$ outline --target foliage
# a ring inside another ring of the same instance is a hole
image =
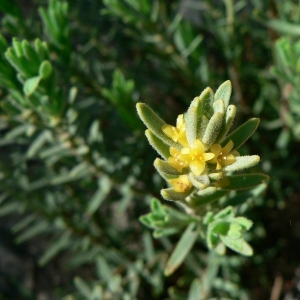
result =
[[[70,0],[31,1],[1,0],[0,63],[0,178],[1,254],[7,248],[10,254],[21,262],[18,275],[10,275],[10,268],[1,270],[0,299],[39,299],[46,294],[49,299],[146,299],[194,300],[223,299],[269,299],[276,273],[289,283],[298,264],[299,174],[297,167],[299,163],[300,116],[299,103],[299,35],[300,9],[296,0],[278,1],[117,0],[89,1]],[[161,157],[157,159],[149,143]],[[193,158],[202,156],[202,164]],[[33,262],[33,270],[24,269]],[[36,278],[31,285],[28,277]],[[37,278],[42,278],[46,283],[41,284]],[[143,122],[147,128],[145,136]]]

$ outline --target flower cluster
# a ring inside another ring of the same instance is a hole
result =
[[[183,114],[182,114],[177,117],[176,127],[167,124],[162,126],[162,131],[175,142],[179,142],[183,147],[180,151],[170,146],[170,156],[167,161],[169,165],[181,173],[185,168],[189,168],[193,175],[197,177],[204,173],[208,173],[208,171],[214,169],[218,171],[222,170],[222,168],[235,162],[236,160],[235,156],[240,154],[236,151],[231,151],[234,145],[231,140],[223,147],[219,144],[214,144],[209,147],[204,144],[200,139],[195,139],[192,145],[189,145],[186,134],[186,127]],[[177,178],[170,179],[168,180],[176,192],[185,192],[192,187],[192,185],[187,175],[182,175]],[[207,168],[207,163],[214,165]]]
[[[193,207],[221,197],[231,190],[250,188],[264,181],[266,177],[258,174],[244,174],[232,175],[233,172],[254,166],[260,159],[258,155],[240,156],[237,150],[256,130],[259,120],[255,118],[249,120],[234,131],[228,134],[236,113],[236,107],[229,104],[232,89],[230,81],[225,81],[214,94],[211,88],[206,88],[199,97],[194,98],[185,114],[181,114],[177,118],[176,126],[168,125],[149,107],[143,103],[137,103],[138,114],[147,127],[146,134],[149,142],[164,160],[156,158],[154,165],[161,176],[170,184],[171,188],[164,189],[160,192],[166,200],[179,201],[188,206]]]

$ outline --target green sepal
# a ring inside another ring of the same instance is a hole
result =
[[[225,107],[224,102],[221,98],[220,100],[216,101],[213,103],[213,107],[214,113],[218,112],[225,115]]]
[[[233,163],[224,167],[223,170],[229,172],[238,171],[255,166],[260,161],[260,157],[257,155],[253,155],[249,156],[239,156],[235,157],[236,159],[237,160]]]
[[[244,144],[246,140],[248,140],[255,131],[257,128],[259,123],[259,119],[257,118],[253,118],[247,121],[230,134],[222,141],[222,145],[223,147],[231,140],[233,141],[234,145],[232,151],[237,149]]]
[[[161,192],[162,197],[166,200],[171,201],[179,201],[183,202],[185,199],[187,197],[192,193],[193,189],[194,188],[192,188],[185,192],[179,193],[180,192],[175,192],[173,188],[168,188],[166,189],[162,189]]]
[[[208,175],[204,175],[196,176],[191,172],[189,174],[189,179],[192,184],[198,189],[200,190],[204,189],[209,185],[210,181]]]
[[[224,114],[217,112],[211,118],[206,128],[205,133],[202,140],[204,144],[209,145],[215,144],[214,143],[219,133],[223,122]]]
[[[184,173],[179,173],[176,169],[172,168],[168,163],[157,158],[154,162],[154,166],[160,175],[166,180],[177,178]]]
[[[189,144],[192,145],[197,137],[197,133],[198,121],[200,118],[202,113],[201,110],[201,102],[200,97],[195,97],[191,103],[189,108],[187,112],[184,116],[185,121],[186,125],[186,133]]]
[[[223,120],[223,124],[222,125],[218,136],[215,142],[216,143],[220,143],[229,131],[233,123],[236,113],[236,106],[234,105],[229,105],[227,108],[226,112],[225,117]]]
[[[199,196],[198,193],[194,193],[187,197],[186,202],[192,207],[198,207],[210,203],[219,199],[229,193],[229,191],[221,190],[216,190],[215,192],[209,195],[203,196]]]
[[[166,161],[170,155],[169,150],[170,149],[168,145],[167,145],[160,139],[155,135],[148,129],[145,132],[145,134],[147,138],[149,143]]]
[[[201,103],[201,109],[202,115],[204,115],[209,119],[210,119],[213,113],[212,106],[214,98],[214,93],[212,89],[208,87],[199,95],[201,96],[199,96]]]
[[[228,178],[230,182],[228,186],[222,186],[222,189],[230,191],[231,190],[239,190],[251,188],[263,183],[269,180],[269,176],[268,176],[264,174],[259,174],[255,173],[253,174],[243,174],[227,176],[226,178]]]
[[[230,80],[228,80],[223,83],[223,84],[220,85],[215,94],[214,99],[215,101],[219,101],[217,100],[221,99],[225,102],[224,103],[226,109],[228,105],[230,100],[232,90],[232,86]]]
[[[149,107],[149,106],[143,103],[138,103],[136,107],[137,107],[137,111],[139,115],[139,116],[148,129],[165,143],[168,145],[173,147],[177,149],[177,150],[181,150],[182,146],[178,143],[175,142],[165,134],[162,130],[162,126],[167,124]]]

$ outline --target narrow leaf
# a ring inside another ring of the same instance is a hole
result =
[[[230,184],[221,188],[224,190],[229,190],[227,191],[234,190],[238,190],[251,188],[263,183],[269,180],[269,176],[262,174],[241,174],[237,175],[232,175],[227,177],[225,177],[229,179]]]
[[[24,86],[24,92],[26,96],[30,96],[37,88],[41,79],[40,76],[34,76],[36,77],[32,77],[26,80]]]
[[[252,155],[250,156],[238,156],[236,157],[236,161],[233,163],[224,167],[224,171],[237,171],[252,167],[256,165],[260,161],[260,157],[257,155]]]
[[[259,118],[253,118],[247,121],[230,134],[223,140],[222,144],[223,148],[231,139],[233,141],[234,145],[232,150],[236,150],[246,142],[251,136],[255,131],[258,126],[259,122]]]
[[[168,276],[172,274],[182,263],[192,248],[198,236],[198,230],[194,227],[196,227],[196,223],[191,223],[187,228],[181,237],[173,252],[168,261],[164,272],[166,276]]]
[[[225,102],[224,103],[226,109],[229,103],[232,90],[232,86],[230,80],[228,80],[219,86],[219,87],[216,92],[214,97],[214,101],[219,101],[217,100],[221,99]]]
[[[204,143],[208,145],[212,145],[215,141],[218,136],[223,122],[224,115],[218,112],[216,113],[215,113],[209,121],[209,122],[206,128],[205,133],[202,140],[203,142]]]
[[[188,197],[187,196],[186,202],[193,207],[196,207],[208,204],[221,198],[227,194],[229,193],[229,191],[219,190],[217,190],[217,191],[209,195],[204,196],[200,196],[196,193],[194,193]]]
[[[165,143],[168,145],[173,147],[179,150],[181,150],[182,146],[179,143],[175,142],[165,134],[162,130],[162,126],[167,124],[149,107],[149,106],[143,103],[138,103],[136,107],[137,107],[137,111],[141,119],[150,131],[163,141]]]
[[[166,144],[149,130],[148,128],[145,132],[145,134],[151,146],[166,160],[167,160],[170,155],[169,151],[170,147]]]

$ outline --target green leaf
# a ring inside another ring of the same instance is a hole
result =
[[[86,211],[87,214],[90,215],[94,214],[96,211],[101,205],[105,200],[107,196],[111,190],[112,184],[108,177],[104,176],[102,176],[99,180],[99,186],[97,190],[88,203]]]
[[[166,160],[170,157],[170,153],[169,151],[170,147],[166,144],[149,130],[148,128],[145,132],[146,138],[147,136],[148,141],[153,148]]]
[[[226,236],[222,236],[221,234],[220,238],[225,245],[229,248],[243,255],[248,256],[252,256],[253,254],[253,250],[251,246],[245,241],[241,238],[233,238]]]
[[[209,121],[209,122],[206,128],[205,133],[202,140],[204,144],[210,145],[214,144],[214,143],[218,136],[223,122],[224,115],[218,112],[216,113],[215,113]]]
[[[182,146],[178,143],[175,142],[165,134],[162,130],[162,126],[167,124],[149,107],[149,106],[143,103],[138,103],[136,107],[139,115],[141,119],[150,131],[160,139],[166,144],[175,148],[179,150],[181,150]]]
[[[187,196],[189,196],[193,189],[191,189],[186,192],[178,193],[180,192],[175,192],[173,188],[169,188],[165,189],[162,189],[161,192],[162,197],[166,200],[171,201],[184,201]]]
[[[228,191],[232,190],[236,190],[252,188],[269,180],[269,176],[263,174],[259,174],[253,173],[255,174],[243,174],[227,176],[226,178],[228,178],[230,182],[230,184],[221,188],[224,190],[228,190]]]
[[[188,296],[187,300],[199,300],[199,295],[201,295],[201,280],[199,279],[194,279],[192,283],[189,290],[188,295]]]
[[[51,75],[52,71],[52,66],[50,62],[48,61],[43,61],[39,68],[39,75],[41,79],[45,79],[49,77]]]
[[[216,143],[220,143],[226,135],[230,129],[233,123],[236,113],[236,107],[233,105],[229,105],[227,108],[226,112],[225,117],[223,120],[223,122],[218,136],[215,142]]]
[[[208,176],[206,175],[195,176],[191,171],[189,174],[189,178],[191,182],[196,188],[200,190],[204,189],[209,185],[210,181]]]
[[[287,34],[298,36],[300,36],[300,28],[299,24],[295,24],[287,22],[283,20],[277,19],[272,19],[266,22],[267,26],[268,26],[277,31],[282,33]]]
[[[209,195],[201,196],[198,195],[198,193],[194,193],[187,197],[186,201],[190,206],[195,207],[196,207],[208,204],[221,198],[227,194],[229,193],[229,191],[219,190],[217,190],[217,191]]]
[[[238,217],[234,218],[232,222],[238,223],[239,225],[243,227],[243,230],[248,230],[252,227],[253,223],[252,221],[244,217]]]
[[[259,163],[260,159],[260,157],[256,155],[253,155],[249,156],[239,156],[235,157],[236,159],[237,160],[233,163],[224,167],[223,170],[226,171],[230,172],[237,171],[252,167]]]
[[[184,116],[184,117],[186,124],[186,133],[189,144],[193,144],[197,136],[198,120],[200,120],[202,113],[201,108],[201,101],[200,97],[195,97],[191,103],[187,112]]]
[[[259,119],[257,118],[253,118],[247,121],[230,134],[223,140],[222,144],[223,148],[231,139],[234,144],[232,151],[236,150],[246,142],[251,136],[255,131],[257,128],[259,123]]]
[[[225,115],[225,107],[224,102],[221,98],[220,100],[218,100],[213,103],[213,107],[214,113],[218,112],[224,115]]]
[[[39,76],[34,76],[36,77],[32,77],[26,80],[24,86],[24,92],[26,96],[30,96],[37,88],[41,79],[41,77]]]
[[[172,274],[182,263],[192,248],[199,234],[195,223],[191,223],[184,232],[175,248],[168,261],[166,267],[164,271],[165,275],[168,276]]]
[[[178,233],[179,229],[180,228],[159,228],[161,229],[156,229],[153,234],[153,237],[156,238],[160,238],[164,236],[168,236]]]
[[[224,101],[225,109],[227,108],[230,100],[232,90],[232,86],[230,80],[228,80],[226,81],[220,85],[216,92],[214,97],[214,101],[219,101],[217,100],[221,99]]]
[[[39,264],[40,266],[44,266],[46,264],[56,255],[61,251],[70,246],[69,233],[68,231],[55,241],[50,244],[50,247],[48,247],[43,255],[39,260]]]
[[[160,160],[162,159],[157,158],[154,162],[154,166],[160,175],[166,180],[173,179],[178,177],[183,174],[181,173],[180,173],[175,169],[170,166],[167,162]]]
[[[151,202],[151,209],[153,212],[154,213],[159,216],[164,217],[166,215],[166,211],[165,211],[164,207],[158,199],[154,198],[153,198]]]
[[[88,286],[80,277],[76,277],[74,280],[74,283],[79,292],[87,299],[91,299],[90,298],[92,292],[90,288]]]
[[[211,118],[213,110],[212,111],[212,106],[214,98],[214,94],[212,89],[208,87],[201,93],[199,97],[201,102],[201,110],[202,114],[206,116],[209,120]]]

